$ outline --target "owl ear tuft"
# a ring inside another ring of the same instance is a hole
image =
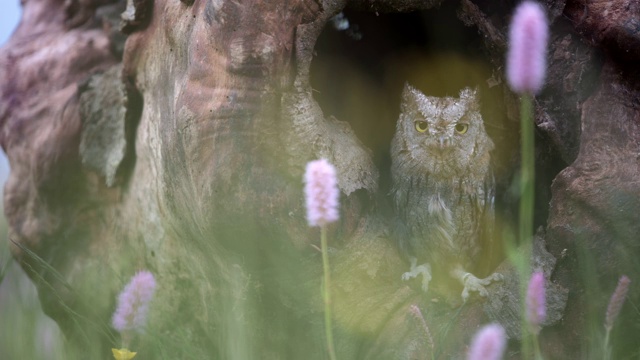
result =
[[[413,91],[416,91],[416,89],[407,82],[404,83],[403,91],[403,95],[407,94]]]
[[[461,90],[459,95],[460,99],[464,100],[468,100],[472,101],[477,102],[478,89],[477,86],[473,88],[467,87]]]
[[[403,113],[407,106],[414,105],[418,104],[420,99],[425,97],[421,92],[412,86],[407,82],[405,82],[404,87],[402,93],[402,107]]]

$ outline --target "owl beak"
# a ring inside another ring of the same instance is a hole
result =
[[[450,148],[451,143],[451,139],[445,135],[441,135],[443,136],[438,136],[434,138],[428,139],[425,142],[426,147],[431,151],[438,153],[442,153],[446,151]]]
[[[449,139],[443,136],[440,136],[438,139],[439,145],[441,149],[443,149],[449,145]]]

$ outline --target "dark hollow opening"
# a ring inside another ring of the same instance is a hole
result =
[[[482,111],[486,129],[496,144],[497,150],[504,147],[517,147],[517,139],[508,127],[517,133],[517,124],[507,124],[502,100],[502,89],[493,82],[492,67],[483,53],[483,44],[476,28],[465,26],[456,16],[458,2],[445,2],[440,8],[422,12],[383,14],[343,11],[349,22],[349,30],[338,31],[331,21],[317,40],[315,57],[311,67],[311,84],[314,96],[327,116],[334,116],[340,120],[349,122],[358,137],[373,153],[375,162],[381,172],[381,192],[388,190],[390,181],[390,169],[389,148],[399,113],[400,96],[405,81],[430,96],[458,96],[459,91],[465,87],[477,87],[480,92]],[[508,176],[503,167],[511,160],[504,156],[494,159],[497,173]],[[504,150],[494,152],[503,155]]]
[[[489,62],[485,52],[483,39],[476,27],[467,27],[456,17],[459,1],[443,2],[440,8],[420,12],[381,14],[345,10],[344,15],[350,24],[347,30],[339,30],[333,20],[329,22],[317,41],[310,79],[314,97],[323,110],[325,116],[332,116],[349,123],[358,137],[366,147],[372,150],[375,163],[380,171],[380,189],[379,194],[385,208],[389,208],[388,192],[391,184],[390,165],[390,145],[399,113],[401,91],[406,81],[429,96],[457,96],[464,87],[476,87],[479,91],[481,110],[486,129],[496,146],[492,154],[492,165],[496,179],[496,211],[498,238],[503,233],[505,223],[512,229],[516,229],[519,194],[516,175],[519,169],[519,123],[517,119],[517,109],[508,109],[505,103],[505,88],[501,82],[503,69]],[[550,182],[559,169],[555,165],[552,174],[542,169],[537,178],[535,226],[546,225],[550,195]],[[539,158],[537,162],[545,167],[556,162]],[[538,136],[538,154],[545,145]],[[508,111],[515,112],[514,121],[507,118]]]

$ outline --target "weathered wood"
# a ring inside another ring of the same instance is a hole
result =
[[[610,296],[620,276],[624,274],[637,279],[640,275],[637,258],[640,247],[638,240],[639,225],[636,217],[640,210],[640,108],[638,101],[640,94],[637,71],[628,69],[622,70],[609,59],[603,68],[598,91],[583,104],[580,152],[575,162],[561,172],[554,181],[552,189],[554,195],[548,225],[549,233],[548,242],[551,253],[564,258],[559,264],[557,278],[560,283],[570,287],[571,291],[567,315],[567,324],[563,328],[575,334],[564,345],[578,346],[579,341],[584,341],[585,334],[574,329],[583,327],[591,321],[601,322]],[[620,343],[621,354],[638,348],[627,341]],[[638,317],[636,313],[620,320],[627,326]],[[637,299],[637,290],[632,288],[633,300]],[[591,312],[584,312],[588,306],[598,310]]]
[[[103,73],[92,76],[79,90],[80,115],[82,122],[82,130],[79,150],[83,165],[106,178],[106,186],[115,186],[116,174],[125,157],[127,149],[126,128],[126,121],[127,98],[125,87],[121,79],[122,66],[115,66]]]
[[[14,253],[37,285],[45,311],[59,323],[81,358],[104,357],[119,341],[109,324],[116,294],[135,271],[143,267],[155,273],[159,284],[146,342],[134,344],[151,358],[324,358],[319,259],[313,247],[320,235],[305,223],[301,178],[305,162],[323,156],[337,164],[341,192],[341,221],[329,229],[334,277],[337,345],[342,358],[373,358],[460,357],[477,327],[491,320],[502,322],[512,338],[518,335],[519,320],[516,270],[506,262],[499,266],[507,280],[492,287],[487,302],[476,298],[464,307],[438,288],[426,295],[399,280],[406,265],[393,246],[377,203],[380,170],[346,121],[325,114],[313,98],[308,80],[315,44],[327,21],[345,8],[375,12],[422,10],[437,7],[442,1],[394,0],[379,1],[301,0],[246,2],[219,0],[102,1],[27,0],[21,25],[0,53],[0,141],[9,158],[12,168],[4,199]],[[550,283],[550,326],[542,330],[543,350],[552,358],[585,357],[585,313],[588,305],[584,294],[594,285],[582,278],[586,264],[593,267],[596,283],[605,289],[594,302],[601,305],[621,272],[638,279],[638,244],[640,120],[638,101],[640,75],[630,64],[639,57],[637,3],[627,0],[591,2],[545,0],[552,22],[547,86],[537,99],[539,170],[565,164],[550,190],[545,180],[556,175],[539,172],[538,193],[553,192],[545,248],[540,238],[535,248]],[[501,75],[506,46],[505,31],[513,4],[499,7],[480,1],[462,0],[459,16],[466,24],[477,27],[504,95],[509,117],[517,121],[517,98],[509,92]],[[127,42],[115,30],[122,11]],[[624,345],[620,354],[633,352],[633,345]]]

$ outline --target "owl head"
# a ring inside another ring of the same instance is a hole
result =
[[[402,95],[401,111],[392,145],[393,159],[405,162],[405,171],[411,168],[427,173],[449,177],[460,176],[471,173],[479,166],[487,167],[489,163],[489,153],[495,146],[485,131],[477,97],[477,90],[468,88],[461,90],[458,98],[450,97],[433,97],[427,96],[406,83]]]

